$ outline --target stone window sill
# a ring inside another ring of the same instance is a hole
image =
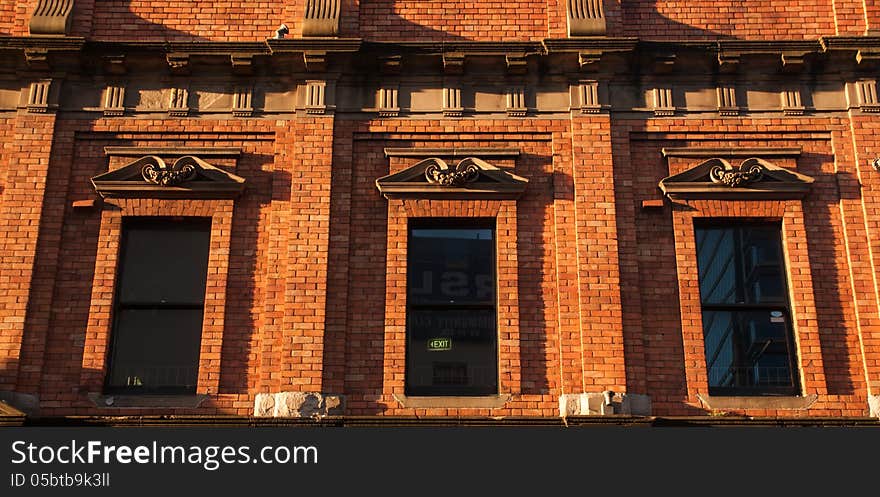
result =
[[[198,408],[209,397],[207,395],[124,395],[100,394],[90,393],[89,398],[97,407],[102,408]]]
[[[817,401],[818,397],[816,394],[805,396],[714,396],[698,394],[698,398],[705,408],[710,409],[780,409],[803,410],[810,408]]]
[[[510,398],[507,394],[487,396],[406,396],[402,394],[393,394],[393,396],[403,408],[487,408],[491,409],[504,407]]]

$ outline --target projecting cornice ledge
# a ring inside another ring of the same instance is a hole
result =
[[[618,38],[612,37],[597,36],[593,37],[588,37],[561,39],[546,39],[541,42],[548,53],[561,52],[579,52],[584,51],[609,52],[619,52],[634,51],[639,44],[639,39],[635,37],[622,37]]]
[[[335,38],[331,39],[325,38],[292,38],[288,39],[270,39],[266,41],[272,53],[288,53],[320,50],[328,52],[334,52],[347,53],[356,52],[360,50],[363,41],[359,38]]]
[[[818,396],[814,394],[805,396],[714,396],[699,394],[697,396],[705,408],[710,409],[782,409],[803,410],[808,409],[817,402]]]

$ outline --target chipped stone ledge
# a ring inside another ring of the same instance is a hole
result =
[[[567,394],[562,395],[559,400],[560,416],[565,417],[571,416],[620,415],[650,416],[652,412],[651,396],[639,394],[620,393],[609,391],[595,393]]]
[[[344,413],[345,399],[342,395],[325,394],[320,392],[303,392],[287,391],[289,392],[268,393],[258,394],[255,400],[254,417],[302,418],[309,418],[329,416],[339,416]]]
[[[818,396],[814,394],[805,396],[713,396],[701,394],[696,395],[705,409],[780,409],[803,410],[809,409],[818,400]]]
[[[868,402],[869,406],[870,416],[880,418],[880,395],[868,395]]]
[[[404,408],[450,408],[469,409],[473,408],[482,409],[495,409],[504,407],[511,397],[510,395],[470,396],[408,396],[401,394],[393,394],[394,399]]]
[[[118,395],[108,394],[90,393],[86,395],[92,403],[97,407],[102,408],[129,408],[133,409],[148,408],[198,408],[209,396],[204,394],[194,395]]]
[[[0,391],[0,400],[12,407],[24,413],[29,416],[35,416],[39,414],[39,407],[40,403],[37,395],[8,391]]]

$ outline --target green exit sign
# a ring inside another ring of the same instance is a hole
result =
[[[434,338],[427,341],[427,347],[429,351],[446,351],[451,350],[452,346],[452,338]]]

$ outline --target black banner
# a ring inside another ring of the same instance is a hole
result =
[[[877,427],[791,428],[751,427],[660,427],[590,426],[395,427],[171,428],[12,427],[0,429],[2,495],[174,495],[215,492],[219,495],[260,495],[278,492],[294,495],[512,495],[634,495],[645,492],[673,495],[766,495],[791,495],[803,491],[812,496],[821,488],[838,494],[845,489],[867,489],[876,484],[880,431]]]

